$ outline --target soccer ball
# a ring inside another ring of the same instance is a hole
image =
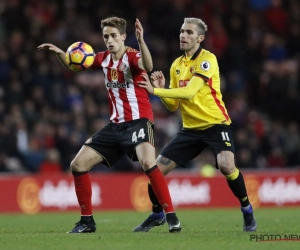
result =
[[[78,41],[80,42],[76,42],[69,46],[69,47],[66,52],[66,61],[68,65],[71,70],[76,72],[83,71],[90,67],[93,63],[95,58],[95,53],[92,47],[88,44],[84,42]]]

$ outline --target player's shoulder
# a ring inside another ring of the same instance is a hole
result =
[[[134,48],[127,46],[126,49],[126,53],[129,53],[127,54],[132,53],[139,53],[139,51]]]
[[[139,57],[141,56],[140,51],[139,51],[134,48],[130,47],[126,47],[126,53],[129,57],[133,57],[131,56],[135,57],[135,56]]]
[[[216,56],[211,52],[202,48],[200,53],[198,54],[193,63],[193,67],[194,66],[196,71],[202,72],[205,73],[202,71],[217,70],[218,68],[218,64]]]
[[[202,50],[200,54],[197,58],[199,60],[209,60],[216,61],[217,59],[215,55],[216,54],[214,54],[211,52],[207,50],[202,48]]]
[[[195,65],[197,65],[197,68],[200,64],[200,68],[203,70],[207,71],[213,67],[214,68],[218,67],[218,64],[216,56],[211,52],[202,48],[201,53],[199,54],[194,62]]]
[[[104,50],[106,51],[97,52],[95,56],[95,60],[100,60],[101,61],[105,59],[103,58],[106,58],[109,54],[110,56],[110,51],[108,50]]]
[[[131,47],[126,47],[126,54],[128,58],[129,61],[135,61],[141,58],[141,54],[140,51],[137,50]]]

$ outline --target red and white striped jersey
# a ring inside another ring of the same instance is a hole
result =
[[[141,57],[140,52],[128,46],[125,53],[118,61],[114,61],[109,50],[97,53],[93,64],[90,68],[95,69],[103,69],[105,82],[108,93],[108,98],[110,110],[110,121],[114,123],[118,123],[130,121],[142,118],[147,118],[153,121],[153,114],[149,96],[146,90],[138,86],[138,81],[144,80],[141,75],[145,71],[140,69],[138,66],[138,61]]]

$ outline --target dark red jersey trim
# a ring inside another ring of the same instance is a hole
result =
[[[194,76],[200,77],[202,79],[206,82],[210,81],[209,80],[209,78],[203,75],[198,73],[194,73]]]
[[[230,119],[224,107],[224,106],[221,105],[220,101],[217,97],[215,89],[212,86],[212,79],[209,79],[208,84],[211,90],[211,93],[215,101],[215,102],[219,108],[226,119],[228,121],[230,121]]]

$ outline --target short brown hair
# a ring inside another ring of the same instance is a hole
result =
[[[127,23],[126,20],[118,17],[116,17],[112,16],[114,17],[109,17],[105,19],[101,20],[101,29],[103,30],[104,27],[108,26],[113,27],[118,29],[121,35],[126,33],[126,27]]]

